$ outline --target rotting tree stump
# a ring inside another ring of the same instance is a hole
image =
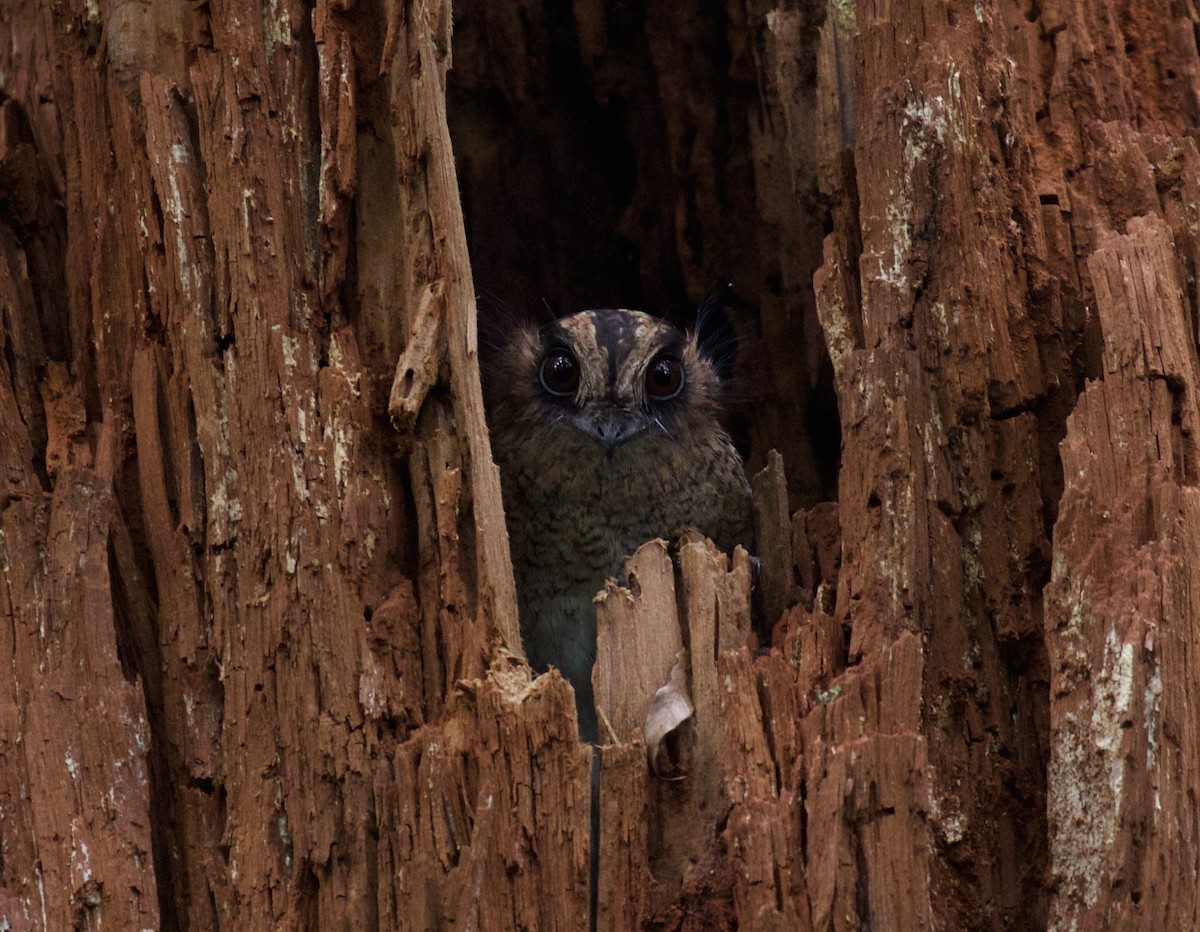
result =
[[[0,14],[0,654],[12,671],[0,702],[0,926],[13,929],[586,928],[589,911],[591,750],[578,743],[570,687],[555,673],[533,678],[521,654],[500,494],[478,389],[476,315],[623,304],[674,314],[729,278],[738,429],[754,477],[761,572],[752,601],[749,561],[693,539],[639,550],[628,585],[604,588],[597,688],[611,741],[601,750],[598,927],[663,929],[1194,928],[1197,919],[1200,773],[1197,451],[1200,67],[1195,8],[1166,0],[930,0],[701,4],[362,3],[182,4],[8,0]],[[696,712],[647,759],[645,722],[659,685],[685,689]]]

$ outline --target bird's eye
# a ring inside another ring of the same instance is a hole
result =
[[[579,387],[579,365],[574,356],[566,350],[558,349],[546,356],[540,367],[539,378],[543,388],[552,395],[561,397],[573,395]]]
[[[662,356],[653,361],[647,370],[645,381],[645,389],[648,396],[655,400],[665,400],[673,398],[680,392],[684,381],[682,367],[678,359],[668,356]]]

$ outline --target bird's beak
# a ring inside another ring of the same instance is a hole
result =
[[[639,412],[605,406],[598,410],[581,410],[572,416],[572,421],[579,430],[598,441],[604,448],[607,456],[611,457],[617,446],[645,430],[647,426],[646,417]]]

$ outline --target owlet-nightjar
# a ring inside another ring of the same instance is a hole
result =
[[[650,538],[671,538],[685,528],[695,527],[728,553],[738,544],[752,545],[750,493],[739,456],[720,421],[720,376],[695,337],[645,313],[629,310],[588,310],[539,327],[523,325],[484,355],[484,379],[493,450],[499,466],[518,595],[522,642],[533,669],[558,668],[574,686],[582,739],[593,742],[598,739],[591,678],[596,649],[595,596],[606,578],[621,576],[625,559]]]

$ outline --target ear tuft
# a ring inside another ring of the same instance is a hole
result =
[[[727,301],[732,293],[733,283],[717,280],[711,285],[698,306],[694,334],[699,353],[711,364],[723,381],[727,380],[731,375],[737,348],[737,340],[727,310]]]

